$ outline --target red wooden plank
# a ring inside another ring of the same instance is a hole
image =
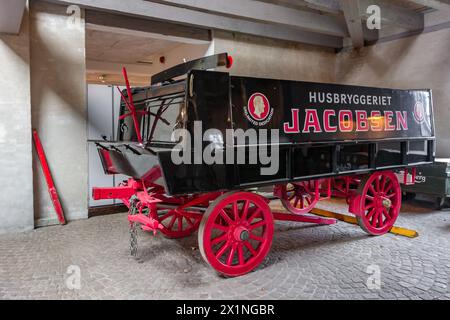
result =
[[[41,141],[37,132],[34,128],[33,133],[33,138],[35,147],[40,161],[41,167],[47,183],[49,194],[59,221],[62,224],[66,224],[66,221],[64,215],[63,209],[60,202],[56,187],[55,187],[53,179],[51,173],[45,154],[44,150],[42,146]]]

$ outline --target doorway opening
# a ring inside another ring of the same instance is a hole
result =
[[[109,141],[116,141],[118,133],[117,125],[120,106],[120,94],[117,88],[124,89],[124,80],[122,74],[122,67],[126,67],[131,87],[142,87],[149,86],[151,76],[159,72],[184,62],[213,54],[214,46],[210,32],[206,30],[193,30],[192,28],[147,20],[143,20],[138,23],[133,19],[126,17],[105,15],[104,13],[86,12],[86,55],[88,110],[88,144],[89,216],[127,211],[119,200],[106,200],[96,201],[92,199],[91,193],[92,187],[112,187],[129,178],[121,175],[106,175],[103,170],[96,146],[92,141],[104,140]],[[130,30],[130,25],[137,28]],[[116,25],[122,22],[122,26]]]

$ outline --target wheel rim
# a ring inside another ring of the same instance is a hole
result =
[[[310,212],[314,207],[318,201],[318,197],[315,195],[318,191],[318,182],[315,180],[311,181],[307,181],[289,184],[282,187],[281,192],[281,200],[283,205],[285,209],[294,214],[302,214]]]
[[[396,220],[400,211],[401,203],[401,190],[400,185],[394,173],[389,171],[390,172],[378,172],[369,176],[365,183],[360,184],[363,186],[361,194],[360,210],[361,215],[357,217],[360,225],[367,233],[374,235],[381,235],[390,231]]]
[[[212,267],[220,273],[229,276],[238,276],[248,273],[258,266],[266,257],[270,249],[273,236],[273,218],[270,209],[263,198],[252,193],[246,192],[226,193],[214,201],[207,210],[200,226],[199,235],[199,245],[202,256]]]
[[[155,218],[163,225],[163,229],[160,230],[166,237],[171,238],[179,238],[186,237],[190,235],[196,231],[199,227],[201,221],[201,217],[197,216],[201,213],[199,211],[184,209],[176,208],[178,209],[171,209],[163,212],[156,217]]]

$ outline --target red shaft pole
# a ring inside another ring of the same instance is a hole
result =
[[[137,119],[136,110],[134,104],[130,85],[126,69],[127,68],[123,67],[122,71],[124,78],[125,81],[128,98],[128,102],[125,100],[130,110],[136,132],[138,142],[141,143],[143,142],[141,136],[139,124]],[[124,98],[123,96],[122,94],[122,98]]]
[[[66,224],[64,214],[58,195],[51,173],[39,136],[36,130],[34,128],[33,133],[33,138],[36,150],[40,161],[41,167],[47,183],[49,194],[59,221],[62,224]]]

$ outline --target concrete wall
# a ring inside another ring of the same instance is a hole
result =
[[[434,108],[436,123],[437,147],[437,156],[450,158],[450,32],[450,28],[442,30],[379,44],[364,48],[359,51],[348,51],[338,54],[336,66],[336,82],[348,84],[387,87],[406,89],[414,89],[431,88],[433,92]]]
[[[87,218],[88,214],[87,147],[86,111],[85,46],[85,28],[83,19],[69,19],[66,13],[67,7],[39,1],[31,1],[30,33],[31,43],[31,88],[32,122],[33,127],[37,129],[41,137],[66,216],[68,220]],[[35,156],[34,162],[35,218],[37,226],[55,223],[56,217],[38,161]]]
[[[1,72],[0,83],[0,184],[0,233],[25,231],[33,228],[33,192],[31,118],[30,106],[29,30],[28,9],[24,15],[19,36],[0,35],[0,68]]]
[[[335,61],[336,57],[334,50],[327,50],[312,46],[274,40],[243,35],[235,35],[230,33],[220,32],[214,32],[214,49],[215,53],[227,52],[234,57],[234,65],[230,72],[235,75],[285,79],[290,80],[319,81],[317,82],[334,82]]]

